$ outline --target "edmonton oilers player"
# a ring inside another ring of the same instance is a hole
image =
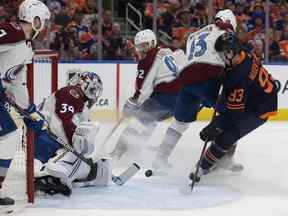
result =
[[[238,38],[232,33],[224,33],[216,40],[215,47],[216,51],[220,53],[221,58],[224,60],[227,67],[222,81],[223,85],[223,92],[221,95],[220,102],[216,109],[218,113],[209,125],[200,132],[200,138],[204,141],[212,141],[212,143],[206,151],[200,165],[199,171],[197,177],[194,176],[195,170],[190,174],[190,178],[199,182],[201,175],[208,173],[211,168],[233,148],[232,144],[253,131],[262,125],[268,120],[270,116],[276,115],[277,111],[277,89],[272,77],[262,65],[260,61],[255,54],[247,51],[242,48]]]

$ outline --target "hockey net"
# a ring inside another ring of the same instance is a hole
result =
[[[40,169],[34,166],[34,154],[33,135],[31,131],[26,129],[23,124],[22,119],[14,110],[12,115],[17,123],[19,133],[21,137],[21,143],[17,146],[17,150],[10,167],[8,171],[7,177],[4,182],[3,189],[4,194],[13,198],[16,200],[26,200],[29,202],[34,202],[34,186],[33,182],[34,174],[34,169]],[[35,51],[34,59],[32,64],[28,65],[27,70],[27,84],[30,100],[37,105],[46,97],[56,90],[58,85],[58,53],[48,50],[44,51]]]

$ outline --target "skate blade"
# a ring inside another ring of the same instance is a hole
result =
[[[14,205],[0,206],[0,215],[16,215],[16,213],[20,213],[25,210],[25,209],[29,204],[25,201],[16,201]]]

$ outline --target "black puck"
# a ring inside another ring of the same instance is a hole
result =
[[[153,175],[153,171],[150,169],[145,171],[145,176],[148,177],[152,176]]]

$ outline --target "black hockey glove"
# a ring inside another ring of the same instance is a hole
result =
[[[201,140],[206,141],[204,142],[209,141],[215,141],[223,132],[224,131],[213,122],[212,122],[204,128],[202,130],[199,135],[200,135]]]
[[[127,118],[132,116],[135,115],[135,114],[138,110],[140,106],[134,101],[133,100],[132,98],[129,98],[126,102],[123,108],[123,116]]]

